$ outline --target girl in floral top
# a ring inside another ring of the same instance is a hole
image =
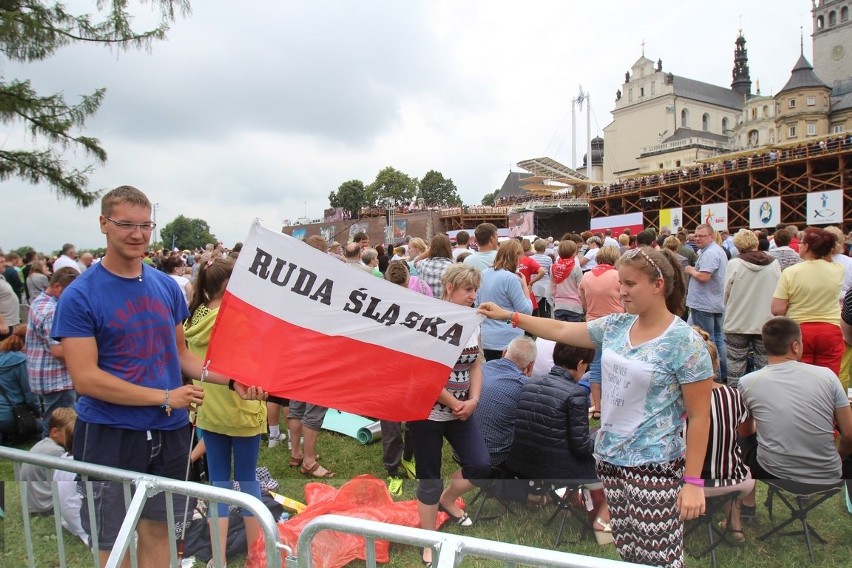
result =
[[[627,252],[617,263],[624,314],[612,314],[587,323],[547,320],[510,312],[490,303],[480,306],[480,312],[490,318],[509,322],[536,336],[567,344],[603,350],[601,384],[592,386],[601,392],[601,426],[594,445],[598,476],[602,479],[610,508],[612,532],[621,558],[629,562],[678,568],[683,566],[683,521],[703,515],[705,506],[701,473],[708,442],[713,368],[704,341],[680,318],[685,290],[682,270],[671,252],[642,247]],[[682,433],[685,414],[691,422],[685,442]]]

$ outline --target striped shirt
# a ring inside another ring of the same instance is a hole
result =
[[[51,338],[51,331],[57,302],[56,298],[43,291],[31,302],[28,319],[26,341],[27,370],[32,391],[39,394],[45,394],[74,389],[65,363],[53,356],[50,352],[50,347],[59,345],[59,342]]]
[[[747,478],[749,471],[743,460],[741,450],[737,442],[737,427],[748,419],[749,413],[738,390],[724,385],[712,390],[711,417],[711,424],[709,442],[701,477],[705,480],[705,486],[714,487],[723,487],[741,483]]]

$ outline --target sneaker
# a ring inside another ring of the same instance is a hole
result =
[[[401,465],[406,474],[409,479],[416,479],[416,468],[414,458],[410,461],[403,459],[401,461]]]
[[[268,447],[273,448],[275,447],[285,440],[287,440],[287,435],[284,433],[279,433],[279,435],[275,437],[270,436],[268,442]],[[289,443],[288,448],[289,450]]]
[[[401,496],[402,494],[403,481],[401,477],[397,476],[388,476],[388,488],[390,493],[395,496]]]

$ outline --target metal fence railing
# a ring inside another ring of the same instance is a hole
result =
[[[177,494],[203,499],[209,502],[210,525],[212,529],[212,551],[220,566],[224,564],[224,559],[218,559],[220,539],[227,536],[219,534],[216,502],[234,505],[251,512],[259,522],[265,540],[267,567],[272,568],[281,568],[281,551],[289,555],[289,549],[278,543],[278,532],[276,522],[268,508],[259,500],[248,494],[197,483],[155,476],[9,448],[0,446],[0,459],[9,460],[13,463],[16,480],[20,478],[20,465],[27,463],[53,470],[69,471],[79,475],[88,496],[90,518],[94,519],[94,505],[91,498],[93,489],[92,480],[108,480],[120,482],[124,485],[124,493],[127,512],[114,547],[106,564],[107,568],[113,568],[120,565],[125,555],[129,552],[133,568],[137,566],[135,547],[133,545],[135,528],[147,499],[162,492],[166,494],[170,563],[173,568],[179,566],[177,541],[175,527],[176,517],[182,516],[183,511],[175,512],[170,496]],[[23,530],[27,556],[26,565],[31,568],[36,566],[34,554],[30,514],[27,502],[28,483],[19,483]],[[53,493],[55,526],[59,565],[63,568],[67,565],[63,539],[58,491],[55,482],[52,486]],[[99,563],[97,556],[93,554],[93,566],[98,567]],[[97,551],[96,534],[91,546]],[[10,518],[7,510],[6,523],[17,521]]]
[[[330,530],[363,536],[365,541],[366,568],[377,568],[375,545],[377,539],[424,548],[433,547],[433,567],[438,568],[451,568],[459,565],[462,559],[469,556],[502,561],[505,567],[530,566],[545,568],[641,568],[641,565],[495,541],[466,536],[382,523],[368,520],[337,515],[323,515],[309,522],[304,528],[298,540],[297,551],[298,562],[288,561],[288,567],[313,568],[311,548],[315,536],[322,531]]]

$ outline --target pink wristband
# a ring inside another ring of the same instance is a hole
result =
[[[700,487],[704,487],[704,480],[700,478],[685,476],[683,478],[684,483],[690,484],[693,485]]]

